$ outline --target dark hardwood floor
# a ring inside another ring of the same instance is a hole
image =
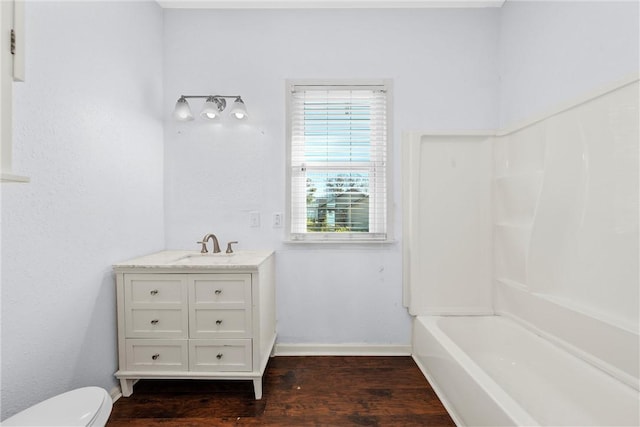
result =
[[[270,359],[263,381],[263,399],[256,401],[253,397],[252,381],[222,381],[142,380],[137,383],[132,397],[119,399],[114,405],[107,427],[134,426],[159,426],[172,427],[246,425],[285,426],[455,426],[452,420],[413,360],[409,357],[275,357]]]

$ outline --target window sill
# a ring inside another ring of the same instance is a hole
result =
[[[354,246],[361,245],[365,246],[386,245],[392,245],[398,243],[398,241],[389,239],[387,240],[368,240],[346,239],[344,240],[284,240],[283,243],[287,245],[343,245]]]
[[[8,182],[19,183],[28,183],[30,182],[30,178],[26,176],[22,176],[9,173],[1,173],[0,176],[0,182],[5,182],[10,183]]]

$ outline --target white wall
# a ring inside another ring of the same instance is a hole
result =
[[[504,128],[537,115],[543,115],[558,104],[570,101],[599,87],[616,81],[638,70],[639,59],[638,40],[640,32],[639,23],[639,1],[526,1],[508,0],[500,10],[500,101],[499,126]]]
[[[363,247],[283,245],[284,230],[271,228],[271,213],[285,211],[285,80],[289,78],[392,78],[394,83],[393,132],[393,225],[397,240],[400,235],[400,131],[414,129],[492,129],[496,127],[498,10],[397,10],[195,11],[165,10],[165,113],[167,118],[179,94],[242,94],[252,119],[245,124],[205,124],[201,120],[179,125],[168,119],[165,128],[165,226],[167,247],[197,249],[196,241],[208,232],[214,232],[221,241],[240,240],[239,249],[270,248],[277,250],[277,308],[279,343],[343,343],[408,344],[410,339],[410,318],[402,305],[401,250],[399,243]],[[262,213],[261,228],[249,228],[249,210]],[[196,114],[201,104],[191,103]]]
[[[110,390],[116,383],[113,374],[117,368],[115,318],[115,290],[111,263],[164,248],[163,210],[162,87],[162,11],[155,2],[27,2],[26,83],[15,84],[14,167],[32,178],[29,184],[2,184],[2,419],[52,395],[80,386],[97,385]]]

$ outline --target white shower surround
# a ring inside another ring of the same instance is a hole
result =
[[[494,147],[495,265],[495,312],[517,317],[603,362],[602,367],[620,379],[638,388],[638,318],[639,314],[638,239],[638,116],[638,88],[637,75],[614,89],[531,125],[496,138]]]
[[[512,318],[521,326],[509,326],[524,336],[533,332],[578,358],[619,381],[623,395],[631,389],[634,396],[626,413],[638,414],[638,347],[638,142],[639,138],[638,75],[636,74],[577,101],[573,107],[565,108],[493,138],[493,180],[494,260],[493,307],[496,314]],[[488,387],[499,391],[489,394],[486,412],[464,406],[464,396],[445,384],[445,377],[464,382],[463,387],[486,389],[486,374],[472,354],[459,358],[440,333],[431,331],[435,314],[477,314],[478,303],[484,301],[486,294],[469,300],[468,293],[458,296],[448,291],[452,288],[464,289],[475,274],[483,278],[481,267],[473,257],[459,251],[455,255],[465,275],[462,280],[451,280],[445,269],[430,277],[424,274],[423,264],[431,262],[424,254],[449,246],[422,238],[421,229],[431,227],[419,212],[419,206],[432,210],[437,203],[457,196],[427,199],[421,187],[428,187],[430,175],[424,162],[409,162],[409,158],[426,158],[421,152],[434,152],[432,140],[443,141],[461,136],[423,135],[415,133],[406,137],[405,156],[405,189],[407,194],[422,194],[422,199],[410,196],[405,199],[405,258],[407,302],[412,314],[421,315],[414,322],[414,357],[448,406],[463,424],[571,424],[571,419],[545,421],[548,413],[513,418],[510,413],[489,415],[491,408],[513,407],[511,395],[498,381]],[[481,172],[471,176],[466,170],[464,185],[448,186],[451,193],[461,195],[491,178]],[[532,352],[513,363],[531,364],[533,359],[556,357]],[[498,359],[511,357],[506,348],[491,350]],[[490,225],[472,211],[478,221],[476,234]],[[576,403],[574,424],[585,424],[578,413],[583,409]],[[637,418],[627,417],[615,424],[637,425]],[[464,136],[468,139],[476,138],[478,150],[487,136]],[[626,401],[611,391],[611,399],[600,403]],[[535,388],[540,378],[533,376],[525,388]],[[441,226],[449,230],[456,223],[444,221]],[[449,363],[435,362],[438,357],[451,358]],[[564,376],[564,381],[581,381],[577,377]],[[473,316],[462,321],[473,326]],[[475,288],[486,289],[482,279]],[[470,375],[454,375],[461,369]],[[586,423],[598,424],[597,416]],[[582,405],[595,404],[583,399]],[[545,395],[543,388],[536,393]]]

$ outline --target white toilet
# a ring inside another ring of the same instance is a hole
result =
[[[61,426],[104,427],[111,412],[113,403],[111,397],[104,389],[97,387],[83,387],[53,397],[37,404],[7,419],[0,424],[4,426]]]

